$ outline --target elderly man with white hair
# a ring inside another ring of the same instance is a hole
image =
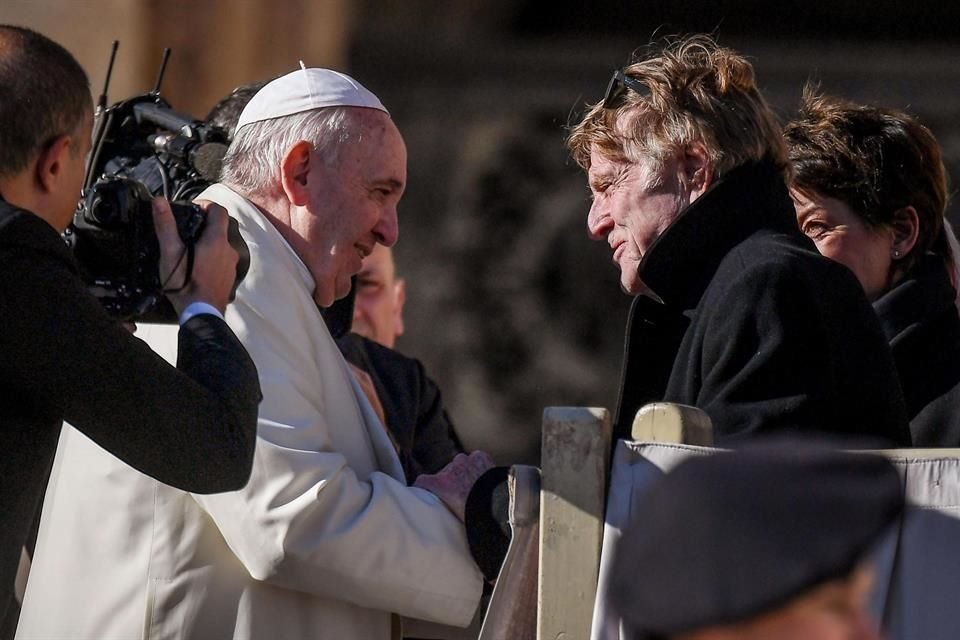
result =
[[[401,135],[377,97],[345,75],[322,69],[301,69],[271,82],[254,97],[242,114],[218,184],[203,193],[237,219],[251,254],[251,267],[226,318],[257,364],[263,393],[253,474],[246,489],[212,496],[198,496],[167,487],[123,465],[74,430],[65,430],[48,493],[38,544],[38,559],[30,577],[17,638],[143,638],[212,639],[285,638],[385,640],[397,631],[395,614],[463,626],[471,622],[480,598],[482,578],[469,553],[462,517],[467,490],[490,465],[484,454],[461,455],[445,469],[407,488],[397,452],[384,428],[350,374],[317,309],[348,293],[351,277],[377,245],[392,246],[399,233],[396,208],[406,183],[406,150]],[[174,354],[169,328],[144,326],[138,334],[165,356]]]

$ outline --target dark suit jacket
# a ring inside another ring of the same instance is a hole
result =
[[[960,447],[960,316],[954,302],[956,293],[942,259],[930,254],[922,258],[898,285],[875,301],[874,306],[890,344],[904,393],[914,445],[926,447]]]
[[[910,445],[905,408],[890,352],[876,317],[855,278],[845,267],[820,256],[810,240],[797,230],[794,211],[780,171],[771,163],[758,163],[736,168],[691,205],[653,244],[640,264],[641,279],[664,300],[664,305],[639,297],[631,310],[616,432],[619,437],[628,434],[636,409],[659,399],[703,408],[713,421],[718,444],[725,445],[741,437],[796,429],[877,439],[876,444]]]
[[[67,420],[95,442],[141,472],[190,492],[209,493],[238,489],[246,483],[252,465],[260,391],[255,366],[224,321],[210,315],[194,316],[180,331],[178,370],[172,367],[105,313],[80,280],[72,256],[55,230],[37,216],[0,201],[0,389],[0,571],[0,619],[9,601],[20,551],[36,516],[57,446],[62,420]]]
[[[440,470],[464,449],[454,431],[452,423],[443,406],[441,392],[435,383],[428,377],[422,364],[418,361],[354,333],[348,333],[337,339],[338,345],[346,360],[365,371],[371,376],[386,417],[387,426],[398,448],[398,451],[409,485],[422,473],[432,474]]]

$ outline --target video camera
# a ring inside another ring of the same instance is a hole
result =
[[[190,201],[216,180],[227,145],[226,133],[203,122],[176,112],[158,93],[170,51],[166,49],[155,87],[151,92],[106,107],[106,91],[118,46],[114,43],[104,91],[98,103],[92,153],[88,161],[82,196],[72,223],[64,233],[64,239],[73,251],[86,285],[111,315],[123,320],[176,324],[177,314],[165,295],[158,268],[160,252],[153,224],[151,200],[160,195],[169,199],[179,233],[185,246],[186,282],[191,276],[195,246],[206,224],[205,212]],[[235,220],[230,219],[227,239],[240,256],[233,293],[249,268],[249,252]]]

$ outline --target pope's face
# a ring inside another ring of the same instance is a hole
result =
[[[402,137],[389,116],[377,110],[363,110],[364,130],[361,138],[342,147],[336,162],[328,165],[317,152],[311,151],[311,169],[308,181],[309,203],[294,212],[290,224],[296,251],[314,278],[315,283],[314,300],[325,308],[349,292],[352,276],[361,270],[364,258],[371,254],[377,245],[392,246],[398,238],[397,207],[406,183],[406,150]]]

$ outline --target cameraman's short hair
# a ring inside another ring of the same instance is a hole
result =
[[[309,141],[326,164],[333,165],[338,161],[341,144],[362,136],[363,128],[358,109],[346,107],[328,107],[267,120],[254,122],[237,130],[223,160],[220,181],[234,188],[245,195],[273,195],[280,187],[280,166],[284,156],[299,141]]]
[[[82,68],[68,51],[48,38],[29,29],[10,25],[0,25],[0,137],[0,177],[15,175],[26,167],[30,159],[61,135],[74,135],[85,114],[93,109],[87,76]]]
[[[931,131],[907,113],[894,109],[857,104],[840,98],[818,95],[815,86],[805,87],[799,116],[784,128],[793,173],[791,186],[801,192],[812,192],[842,201],[871,229],[887,227],[894,223],[896,211],[912,205],[920,218],[918,239],[911,252],[899,262],[906,271],[926,252],[932,251],[949,261],[953,259],[943,229],[943,223],[948,197],[948,181],[940,146]]]
[[[597,151],[608,158],[651,163],[656,170],[672,154],[697,140],[704,145],[717,178],[750,161],[769,160],[783,168],[787,167],[785,146],[777,119],[758,89],[751,63],[737,52],[720,46],[708,35],[696,35],[666,42],[664,46],[623,69],[623,73],[645,85],[649,92],[626,91],[620,104],[606,109],[602,101],[590,106],[582,121],[571,129],[567,142],[573,158],[584,170],[589,169],[591,151]]]

